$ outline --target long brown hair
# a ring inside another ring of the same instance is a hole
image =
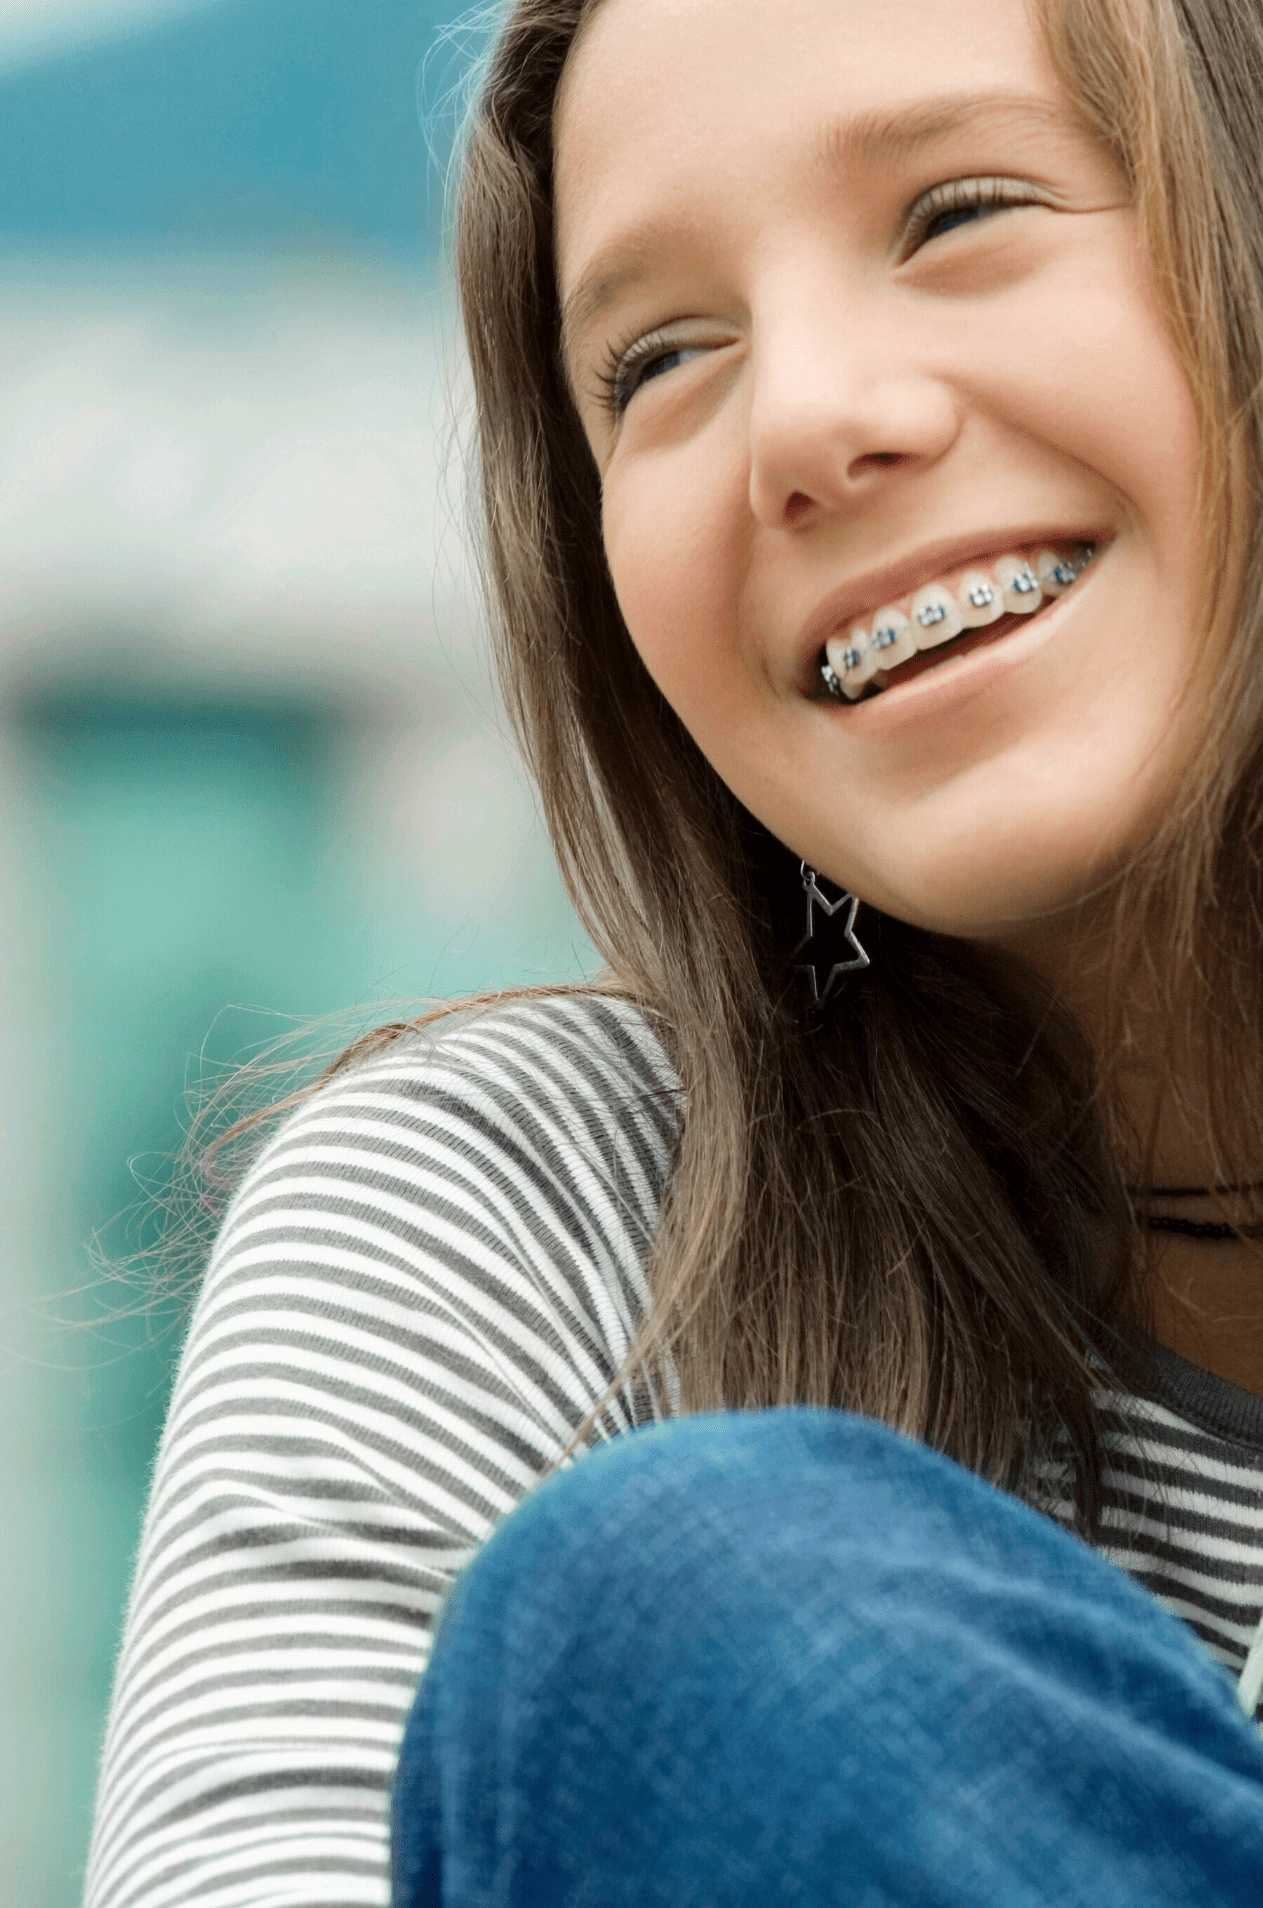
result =
[[[804,914],[796,861],[741,807],[706,762],[643,668],[618,611],[602,551],[598,477],[561,372],[552,240],[552,115],[558,84],[574,38],[599,0],[517,0],[493,50],[465,145],[457,201],[457,269],[477,404],[482,551],[505,700],[536,782],[564,881],[610,972],[604,985],[642,1005],[680,1073],[683,1109],[668,1192],[647,1268],[652,1301],[620,1378],[675,1367],[685,1410],[808,1402],[849,1407],[896,1426],[1009,1487],[1039,1498],[1050,1458],[1067,1467],[1085,1530],[1099,1521],[1103,1366],[1127,1358],[1128,1322],[1143,1316],[1119,1158],[1146,1145],[1116,1121],[1110,1073],[1124,1036],[1091,1053],[1079,1028],[1031,974],[985,951],[864,912],[870,969],[849,978],[837,1012],[813,1016],[796,990],[789,957]],[[1198,1025],[1211,1096],[1211,1134],[1227,1165],[1263,1157],[1263,618],[1258,498],[1263,491],[1263,6],[1255,0],[1044,0],[1039,13],[1064,88],[1129,177],[1169,322],[1201,415],[1207,586],[1201,644],[1232,623],[1212,714],[1179,805],[1115,885],[1114,992],[1120,1027],[1128,1001],[1123,979],[1145,969],[1171,1029],[1172,1092],[1184,1025],[1199,998],[1216,1006]],[[450,1009],[357,1040],[322,1079]]]
[[[800,919],[793,863],[722,784],[651,681],[623,625],[603,558],[598,477],[560,368],[552,219],[552,119],[558,84],[574,38],[599,0],[518,0],[495,45],[465,147],[457,201],[457,272],[477,402],[482,544],[504,690],[571,896],[619,986],[655,1018],[681,1077],[685,1108],[670,1187],[648,1268],[653,1299],[629,1364],[676,1365],[686,1409],[807,1401],[849,1407],[883,1419],[1013,1488],[1031,1488],[1038,1460],[1055,1447],[1067,1455],[1087,1525],[1097,1517],[1100,1421],[1093,1400],[1131,1284],[1131,1220],[1112,1147],[1102,1138],[1101,1075],[1079,1031],[1029,975],[964,944],[865,915],[872,968],[849,981],[839,1011],[814,1019],[794,999],[787,957]],[[1167,313],[1201,412],[1208,585],[1204,633],[1235,611],[1237,627],[1214,717],[1182,808],[1118,884],[1117,972],[1153,954],[1158,920],[1168,960],[1153,962],[1174,1013],[1191,977],[1228,1003],[1212,1031],[1212,1049],[1234,1054],[1237,1080],[1258,1081],[1263,903],[1259,537],[1249,497],[1260,493],[1263,246],[1263,13],[1249,0],[1052,0],[1041,10],[1052,57],[1069,94],[1130,178]],[[1223,1092],[1222,1120],[1241,1144],[1239,1100]]]

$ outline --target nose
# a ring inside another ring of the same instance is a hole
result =
[[[836,286],[816,283],[756,321],[750,425],[750,505],[757,520],[774,529],[800,528],[820,516],[853,506],[880,488],[940,459],[961,428],[959,400],[944,376],[929,360],[928,340],[898,319],[884,300],[842,296]]]

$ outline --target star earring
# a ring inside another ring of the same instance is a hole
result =
[[[844,890],[830,903],[819,885],[819,877],[804,861],[800,866],[806,901],[806,934],[794,950],[795,970],[809,977],[813,1003],[820,1005],[827,1001],[838,975],[870,966],[869,957],[855,935],[854,927],[859,905],[858,898]]]

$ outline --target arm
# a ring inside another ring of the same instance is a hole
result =
[[[644,1298],[641,1260],[656,1217],[669,1140],[661,1111],[662,1055],[631,1010],[582,998],[528,1004],[469,1022],[437,1042],[406,1041],[310,1100],[269,1145],[236,1197],[195,1311],[154,1473],[103,1755],[85,1908],[248,1907],[387,1903],[388,1787],[434,1613],[455,1572],[556,1457],[622,1360]],[[629,1400],[612,1408],[610,1430],[629,1422]]]

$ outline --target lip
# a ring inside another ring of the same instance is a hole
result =
[[[818,656],[828,638],[857,618],[914,591],[952,569],[976,564],[983,568],[1014,549],[1037,543],[1087,542],[1095,545],[1099,556],[1111,539],[1111,533],[1100,527],[1050,525],[1046,521],[950,538],[922,546],[910,555],[853,576],[816,606],[795,643],[805,687],[815,688]]]

